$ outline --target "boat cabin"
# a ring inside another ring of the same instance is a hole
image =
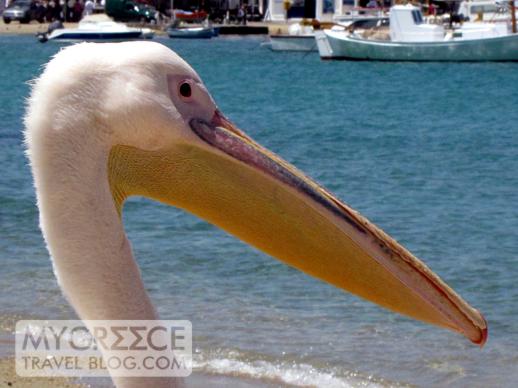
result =
[[[445,34],[443,25],[426,24],[420,9],[410,4],[406,5],[399,5],[393,6],[390,10],[390,35],[391,41],[400,42],[430,42],[443,40]]]
[[[504,2],[498,2],[494,0],[465,0],[460,3],[457,13],[463,17],[465,21],[478,22],[485,21],[489,22],[504,21],[510,19],[510,13],[507,6]]]

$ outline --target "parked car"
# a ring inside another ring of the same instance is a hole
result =
[[[34,1],[30,0],[16,0],[6,9],[5,9],[2,16],[5,23],[7,24],[14,20],[17,20],[21,23],[28,23],[32,20],[38,20],[41,24],[44,20],[44,15],[45,11],[43,7],[39,4]]]
[[[155,24],[157,21],[156,16],[157,12],[155,8],[148,5],[137,3],[131,0],[106,0],[105,7],[105,12],[111,17],[116,20],[125,22],[136,21]]]

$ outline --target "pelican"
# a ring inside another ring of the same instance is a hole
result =
[[[130,196],[144,196],[185,210],[202,218],[290,266],[397,313],[462,334],[474,343],[483,345],[487,337],[487,326],[483,317],[423,263],[397,242],[361,215],[278,156],[264,148],[239,129],[221,113],[196,72],[174,52],[161,44],[148,42],[109,44],[79,44],[62,50],[48,63],[41,76],[34,82],[25,119],[25,138],[33,176],[40,216],[40,226],[48,248],[57,280],[65,295],[81,319],[157,319],[157,314],[146,291],[121,220],[123,202]],[[145,379],[113,378],[117,386],[148,386]],[[151,386],[169,386],[176,381],[158,378]]]

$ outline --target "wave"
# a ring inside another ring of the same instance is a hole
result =
[[[256,380],[267,384],[300,387],[352,388],[359,387],[374,388],[392,386],[406,386],[406,384],[387,380],[347,369],[343,367],[319,366],[312,365],[308,362],[298,360],[293,357],[285,356],[280,360],[274,357],[264,354],[233,349],[210,348],[202,350],[193,348],[192,369],[194,373]],[[17,315],[7,316],[0,315],[0,331],[4,336],[0,335],[0,357],[10,356],[14,346],[14,339],[12,335],[15,331],[14,323],[22,317]],[[36,325],[30,325],[30,330],[34,332],[40,331],[40,327]],[[69,338],[65,335],[65,339]]]
[[[208,374],[213,374],[255,379],[299,387],[318,387],[341,388],[362,387],[375,388],[388,385],[369,376],[363,376],[356,372],[346,372],[323,368],[319,369],[309,364],[293,362],[277,362],[260,359],[248,359],[238,352],[231,351],[226,354],[219,353],[209,356],[198,354],[193,354],[193,372],[202,372]]]

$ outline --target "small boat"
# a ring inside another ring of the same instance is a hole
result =
[[[149,28],[134,28],[126,26],[125,24],[116,22],[104,14],[95,14],[87,16],[80,21],[77,28],[63,28],[63,25],[50,25],[48,33],[41,33],[37,35],[40,42],[54,41],[121,41],[137,39],[152,39],[155,33]]]
[[[272,34],[269,36],[270,40],[266,45],[273,51],[301,51],[306,52],[317,51],[317,47],[315,39],[314,28],[310,25],[302,25],[298,23],[288,26],[288,34]]]
[[[264,47],[265,45],[273,51],[301,51],[305,52],[318,51],[317,44],[315,38],[315,30],[316,30],[322,27],[317,21],[315,25],[305,25],[297,23],[291,24],[288,28],[288,33],[286,34],[279,33],[275,34],[270,34],[269,41],[264,43]],[[362,25],[372,25],[382,18],[377,16],[367,16],[359,15],[354,17],[354,23],[359,26]],[[345,27],[353,22],[352,20],[342,22],[348,24],[338,24]]]
[[[174,10],[174,18],[175,20],[179,20],[191,22],[201,22],[207,19],[208,15],[204,10],[198,11],[197,11],[196,11]]]
[[[171,27],[167,29],[167,33],[170,38],[180,38],[201,39],[209,39],[217,35],[216,34],[215,29],[211,27]]]
[[[212,27],[212,25],[206,18],[201,24],[195,25],[188,23],[181,19],[175,19],[172,23],[167,29],[167,33],[170,38],[197,39],[209,39],[218,35],[218,30]]]
[[[396,5],[391,8],[389,27],[380,25],[376,28],[367,30],[358,30],[354,28],[354,24],[347,28],[334,28],[316,33],[316,40],[321,59],[379,60],[384,61],[518,61],[518,34],[510,32],[507,23],[479,23],[465,22],[460,27],[447,32],[443,25],[426,24],[419,8],[412,5]]]

